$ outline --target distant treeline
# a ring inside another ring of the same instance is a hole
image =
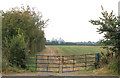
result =
[[[64,42],[52,41],[48,41],[47,40],[46,45],[74,45],[87,46],[100,46],[102,45],[98,43],[100,42],[90,42],[92,41],[84,42]]]

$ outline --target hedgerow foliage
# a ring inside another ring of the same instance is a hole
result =
[[[104,64],[109,64],[111,68],[112,67],[113,69],[115,66],[115,70],[120,74],[120,15],[118,18],[117,16],[113,14],[113,10],[111,13],[108,13],[106,10],[105,12],[102,6],[101,7],[103,11],[102,13],[101,11],[102,17],[98,17],[100,18],[97,20],[90,20],[90,22],[94,25],[98,25],[99,27],[98,29],[97,27],[99,34],[104,34],[104,39],[103,39],[99,42],[103,45],[105,46],[102,48],[105,48],[113,52],[114,54],[115,52],[115,60],[113,57],[109,56],[108,56],[109,53],[106,54],[108,55],[104,55],[102,53],[102,62],[101,60],[102,64],[106,63]],[[111,63],[112,62],[110,58],[114,59],[113,61],[115,62]],[[109,47],[110,44],[112,47]],[[113,67],[112,66],[113,64]]]
[[[42,18],[42,14],[40,12],[36,12],[33,8],[32,10],[28,5],[26,8],[23,6],[19,8],[17,7],[11,9],[6,11],[1,11],[2,15],[3,17],[4,15],[4,17],[2,21],[3,22],[2,29],[2,40],[3,46],[2,44],[3,52],[3,60],[4,58],[10,62],[8,63],[12,66],[15,65],[21,67],[24,65],[24,61],[25,61],[24,59],[27,55],[35,53],[42,50],[43,48],[44,50],[45,44],[45,40],[43,28],[45,28],[47,24],[47,21],[49,20],[43,20]]]
[[[25,62],[26,50],[24,38],[24,36],[20,34],[18,34],[18,35],[14,37],[13,35],[13,37],[10,41],[9,46],[9,57],[8,57],[10,65],[13,65],[14,63],[14,65],[22,67],[25,66]]]

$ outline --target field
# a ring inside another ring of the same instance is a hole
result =
[[[51,46],[54,47],[58,48],[58,52],[63,55],[73,55],[84,54],[95,53],[99,53],[104,52],[105,54],[106,50],[101,48],[101,46]]]

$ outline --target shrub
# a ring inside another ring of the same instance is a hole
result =
[[[118,67],[119,63],[119,59],[117,58],[113,58],[109,59],[111,60],[108,66],[108,69],[112,71],[117,73],[119,69],[119,65]]]
[[[111,60],[112,57],[113,59],[113,52],[108,52],[105,54],[102,52],[101,51],[100,58],[100,66],[103,66],[109,64]]]
[[[103,53],[101,53],[100,60],[100,64],[99,62],[101,68],[102,67],[106,67],[109,71],[117,73],[118,71],[119,69],[120,71],[119,65],[118,67],[120,60],[120,59],[119,59],[114,56],[113,55],[112,51],[111,53],[109,52],[105,54]]]
[[[18,35],[14,37],[13,35],[13,37],[10,41],[9,48],[10,46],[9,51],[9,55],[8,59],[11,66],[15,65],[19,67],[25,68],[25,62],[24,64],[25,61],[26,51],[24,39],[24,36],[20,34],[18,34]]]

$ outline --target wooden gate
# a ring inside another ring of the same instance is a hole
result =
[[[91,70],[95,69],[99,61],[99,54],[97,53],[95,54],[88,54],[78,55],[62,56],[45,55],[36,55],[36,58],[30,58],[32,59],[28,58],[27,61],[28,59],[27,65],[28,69],[33,70],[31,71],[42,72],[54,72],[58,73],[62,72],[60,73],[68,72],[72,72],[86,70]]]

